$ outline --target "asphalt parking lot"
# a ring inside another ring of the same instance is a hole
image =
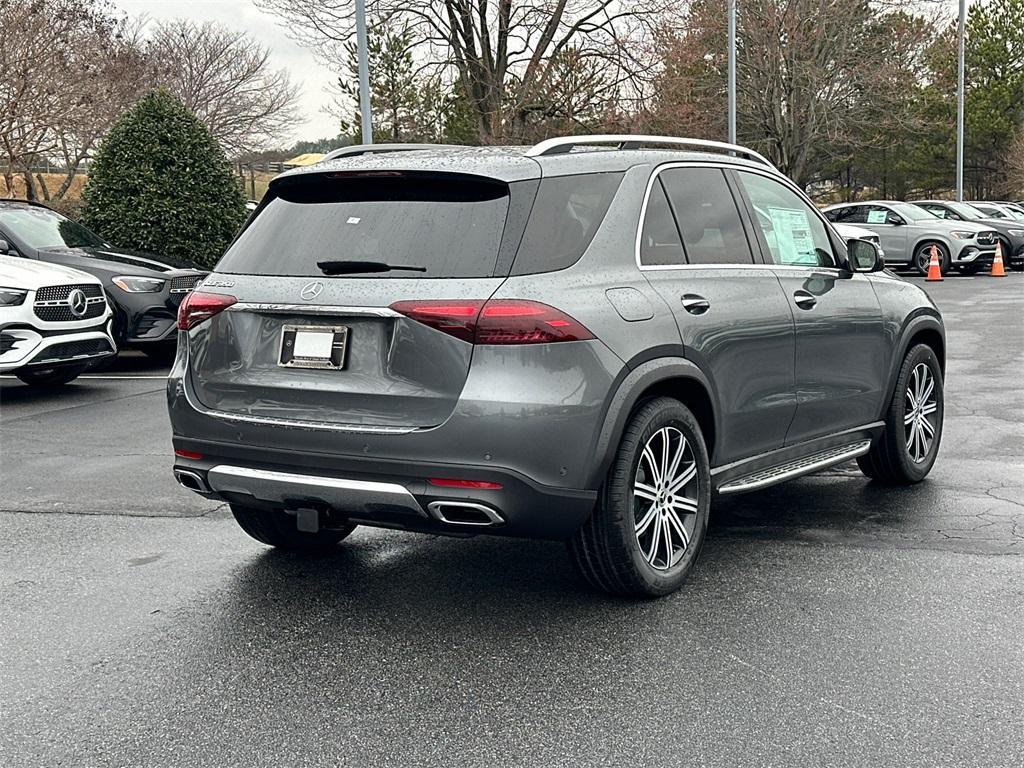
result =
[[[0,379],[0,766],[583,765],[780,765],[1018,766],[1024,764],[1024,393],[1024,274],[1001,279],[952,277],[926,287],[946,316],[949,351],[945,432],[938,462],[926,483],[907,489],[876,488],[852,464],[781,486],[719,502],[701,561],[683,591],[663,600],[632,603],[596,595],[575,577],[561,545],[490,538],[452,539],[359,529],[335,555],[313,560],[272,552],[241,534],[225,509],[178,488],[171,475],[170,430],[164,408],[163,370],[134,355],[57,393],[36,394],[12,379]]]

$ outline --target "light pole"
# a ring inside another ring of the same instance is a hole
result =
[[[359,97],[361,117],[362,144],[373,144],[372,130],[368,64],[366,19],[365,14],[365,0],[355,0],[359,89]]]
[[[965,40],[966,0],[959,0],[958,48],[958,71],[956,157],[956,201],[963,201],[964,169],[964,128],[965,106]]]
[[[728,4],[728,142],[735,144],[737,139],[736,130],[736,0],[727,0]]]

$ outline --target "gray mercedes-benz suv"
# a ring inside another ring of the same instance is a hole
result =
[[[342,157],[281,175],[212,274],[181,306],[179,353],[168,383],[177,479],[190,490],[229,502],[240,527],[262,543],[310,551],[334,546],[359,524],[452,535],[481,533],[566,540],[576,566],[593,585],[618,594],[663,595],[679,587],[700,552],[713,496],[751,491],[855,458],[866,475],[884,483],[915,483],[928,475],[940,444],[943,410],[944,329],[939,312],[922,290],[884,271],[873,243],[842,240],[799,189],[760,156],[742,147],[666,137],[600,136],[548,140],[531,148],[457,148],[387,153],[386,147],[354,148]]]

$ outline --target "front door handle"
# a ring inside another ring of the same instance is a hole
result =
[[[817,303],[816,297],[808,292],[803,290],[797,290],[794,294],[794,300],[798,307],[805,309],[812,309]]]
[[[681,302],[684,309],[691,314],[698,315],[705,313],[710,309],[710,302],[703,297],[695,294],[686,294],[681,297]]]

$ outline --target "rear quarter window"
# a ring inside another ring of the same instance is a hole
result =
[[[519,275],[556,271],[570,267],[581,257],[590,244],[606,213],[622,179],[622,173],[596,173],[547,178],[541,181],[528,223],[513,266],[512,274]]]
[[[345,277],[400,278],[468,278],[493,276],[509,206],[509,185],[494,180],[451,174],[416,174],[398,173],[382,178],[340,173],[285,179],[221,258],[217,272],[282,276],[323,276],[316,262],[330,260],[377,261],[385,264],[425,267],[425,272],[400,271],[349,275]]]

